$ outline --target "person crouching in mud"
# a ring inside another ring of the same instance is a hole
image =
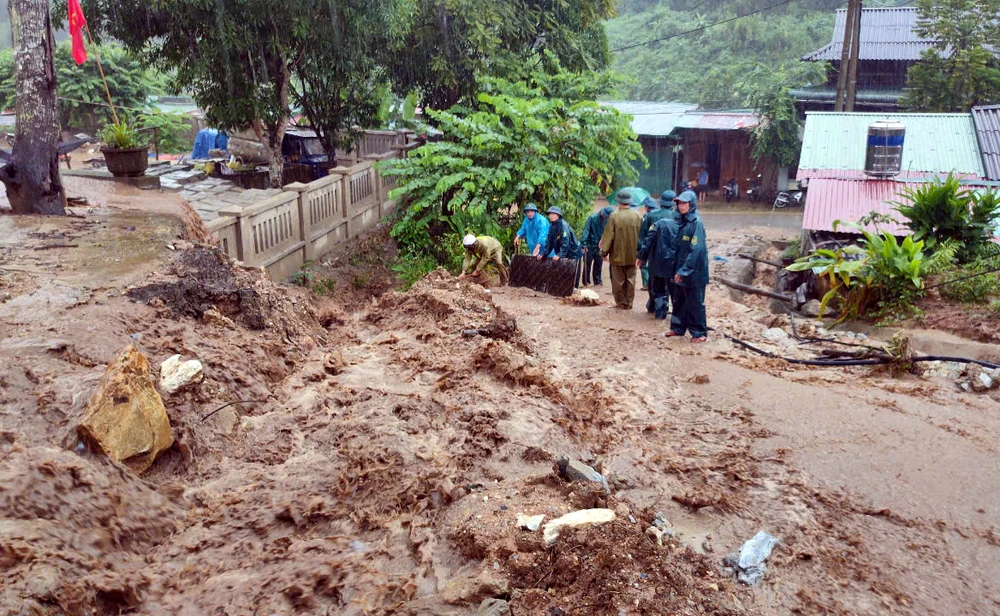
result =
[[[486,264],[490,263],[494,264],[498,272],[501,286],[507,286],[509,278],[507,270],[503,263],[503,248],[501,243],[494,238],[487,236],[476,236],[469,234],[464,237],[463,242],[465,249],[465,256],[459,280],[463,280],[471,266],[474,271],[470,276],[478,278]]]
[[[666,333],[666,337],[683,336],[687,331],[691,333],[693,343],[704,343],[707,339],[707,328],[705,302],[705,290],[709,281],[708,258],[705,229],[697,210],[697,202],[695,194],[689,190],[676,197],[677,247],[675,262],[677,270],[673,280],[675,285],[674,306],[671,321],[671,329]]]

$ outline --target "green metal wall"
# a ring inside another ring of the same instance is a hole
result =
[[[640,137],[639,140],[642,145],[644,154],[649,162],[649,167],[644,169],[640,164],[636,164],[636,168],[639,173],[639,178],[637,185],[656,195],[671,188],[673,184],[674,155],[673,151],[674,141],[665,137]]]

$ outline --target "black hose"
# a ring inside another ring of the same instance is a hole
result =
[[[798,365],[829,366],[856,366],[883,365],[893,363],[894,359],[889,355],[868,359],[826,360],[808,360],[785,357],[760,349],[748,343],[722,332],[723,336],[738,345],[760,355]],[[1000,368],[999,364],[968,358],[944,356],[920,356],[909,358],[905,361],[913,363],[935,361],[976,364],[991,369]]]

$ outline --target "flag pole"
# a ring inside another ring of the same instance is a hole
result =
[[[85,22],[84,28],[91,43],[93,53],[106,93],[115,124],[119,124],[120,122],[115,109],[110,92],[106,77],[98,55],[97,46],[89,30],[89,26]]]

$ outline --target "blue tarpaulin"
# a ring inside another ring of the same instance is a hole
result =
[[[215,149],[227,150],[228,146],[228,135],[221,133],[215,129],[203,129],[198,132],[194,145],[192,156],[193,159],[200,160],[208,159],[210,150]]]

